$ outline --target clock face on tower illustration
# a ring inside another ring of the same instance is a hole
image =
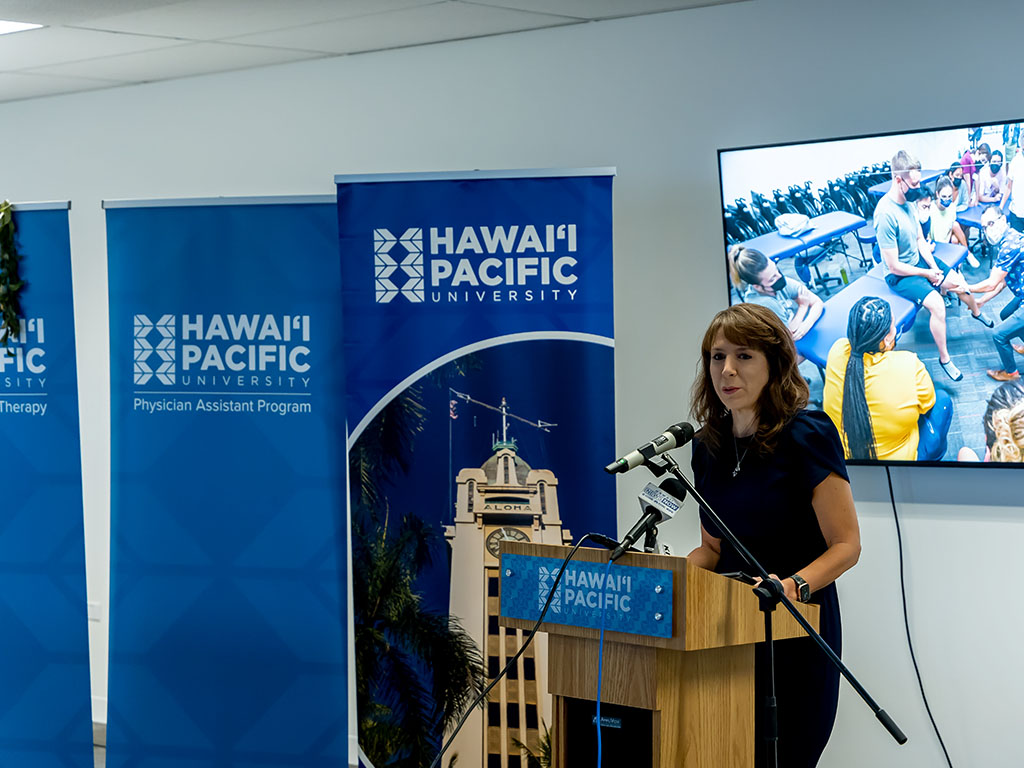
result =
[[[497,558],[500,554],[501,541],[514,541],[529,542],[530,538],[526,533],[519,529],[510,527],[504,527],[493,530],[487,537],[486,545],[489,552]]]

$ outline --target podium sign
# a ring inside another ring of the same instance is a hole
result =
[[[602,714],[622,718],[622,729],[608,728],[605,733],[604,761],[633,768],[754,768],[755,737],[754,644],[764,640],[764,622],[751,587],[703,569],[683,558],[631,552],[616,561],[606,579],[608,551],[581,547],[567,568],[541,629],[548,634],[548,688],[553,696],[552,765],[558,768],[589,768],[596,761],[593,707],[599,687],[598,662],[603,652],[601,686]],[[509,541],[503,543],[500,590],[501,624],[528,631],[538,617],[568,547]],[[776,640],[805,636],[802,627],[786,612],[777,615],[773,632]],[[818,606],[799,604],[796,609],[815,627],[818,623]],[[596,629],[600,626],[602,600],[606,603],[606,637],[602,650]]]
[[[573,561],[568,564],[551,603],[545,622],[549,624],[600,629],[604,610],[604,629],[651,637],[672,638],[673,620],[673,571],[659,568],[613,565],[609,573],[606,563]],[[536,622],[548,597],[563,559],[504,553],[501,557],[501,574],[500,612],[503,617]]]

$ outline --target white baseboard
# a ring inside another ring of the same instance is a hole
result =
[[[107,699],[103,697],[92,696],[92,720],[93,740],[94,746],[106,747],[107,703]]]

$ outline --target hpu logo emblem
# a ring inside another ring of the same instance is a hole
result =
[[[545,567],[539,567],[538,572],[539,610],[542,610],[546,602],[557,575],[557,570],[550,570]],[[561,589],[558,589],[552,598],[550,606],[550,610],[554,613],[559,614],[562,610]]]
[[[154,323],[145,315],[137,313],[134,317],[134,384],[139,385],[147,384],[154,375],[160,383],[167,385],[175,385],[176,342],[175,317],[169,314],[163,315]],[[152,368],[150,362],[156,356],[156,370]],[[155,347],[153,346],[153,330],[157,331]]]
[[[424,285],[423,232],[422,228],[408,228],[398,239],[386,228],[374,228],[375,275],[375,303],[390,303],[399,293],[414,304],[424,302]],[[400,244],[404,250],[404,255],[399,262],[396,254],[392,255],[392,250],[396,244]],[[396,270],[401,270],[405,278],[401,288],[394,281],[401,279],[401,275],[395,276]]]

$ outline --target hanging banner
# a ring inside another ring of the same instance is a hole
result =
[[[522,643],[521,633],[498,626],[498,557],[505,540],[570,543],[589,531],[616,533],[615,482],[602,471],[614,450],[611,168],[579,170],[337,177],[340,250],[342,262],[359,739],[361,761],[377,768],[431,765],[446,735],[488,679],[495,678]],[[544,751],[552,719],[547,684],[546,642],[538,637],[489,696],[487,707],[475,710],[444,759],[471,768],[508,768]]]
[[[110,297],[112,430],[110,667],[107,768],[126,766],[319,766],[344,764],[348,754],[345,480],[342,346],[336,215],[331,197],[106,202]]]
[[[21,279],[19,333],[12,332],[6,349],[0,345],[0,450],[3,456],[4,491],[0,511],[0,568],[4,574],[0,597],[0,766],[93,766],[81,461],[70,249],[67,202],[16,205],[13,213]]]

